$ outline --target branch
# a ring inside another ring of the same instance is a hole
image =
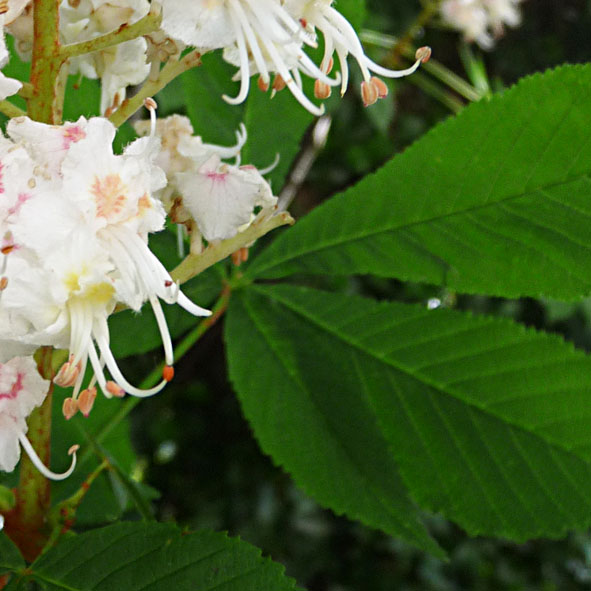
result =
[[[0,101],[0,112],[9,117],[10,118],[22,116],[26,115],[26,112],[10,102],[6,100],[2,100],[4,101]]]
[[[255,220],[245,231],[217,244],[210,244],[202,253],[189,255],[170,273],[173,280],[183,283],[245,246],[276,228],[285,225],[293,225],[294,221],[288,212],[281,212],[271,217],[260,220]]]
[[[161,7],[154,2],[151,9],[146,15],[136,22],[132,24],[124,23],[117,29],[109,33],[93,39],[76,43],[65,45],[60,48],[60,55],[63,59],[67,59],[77,56],[97,51],[100,51],[119,44],[153,32],[159,29],[162,19],[162,14]]]
[[[201,52],[194,50],[186,55],[181,59],[177,61],[170,61],[160,72],[158,76],[155,80],[148,80],[136,95],[128,99],[124,100],[120,107],[108,118],[116,127],[120,126],[144,105],[144,100],[155,95],[175,78],[186,71],[194,67],[201,65]]]

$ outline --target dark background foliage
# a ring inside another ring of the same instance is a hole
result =
[[[259,451],[226,377],[221,325],[216,325],[177,366],[177,376],[164,394],[144,402],[132,414],[133,439],[141,459],[135,471],[161,493],[155,504],[159,520],[174,520],[191,528],[205,527],[226,530],[262,548],[264,552],[286,565],[287,572],[310,591],[385,590],[548,590],[591,589],[591,535],[576,533],[561,541],[534,541],[521,545],[483,538],[469,539],[460,529],[435,516],[428,518],[429,528],[449,554],[449,562],[443,562],[388,537],[325,511],[299,491],[287,476]],[[362,109],[358,96],[350,91],[334,114],[330,138],[292,209],[297,217],[374,169],[416,139],[450,112],[407,79],[374,111]],[[523,4],[523,26],[506,34],[493,52],[481,54],[493,88],[499,90],[525,75],[566,62],[585,62],[591,58],[591,2],[584,0],[529,0]],[[567,304],[533,300],[510,301],[483,297],[461,297],[427,286],[409,285],[390,280],[357,278],[350,280],[327,280],[325,287],[403,301],[424,301],[433,297],[461,308],[511,317],[524,323],[559,333],[586,350],[591,349],[590,303]],[[396,35],[410,26],[421,6],[410,0],[370,0],[367,27]],[[420,42],[431,45],[437,59],[462,76],[466,74],[458,50],[461,46],[458,35],[434,25],[423,31]],[[145,367],[151,367],[161,353],[144,356]]]

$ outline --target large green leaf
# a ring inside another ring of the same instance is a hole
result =
[[[587,527],[591,522],[591,359],[557,337],[538,333],[509,321],[397,303],[386,303],[288,286],[252,286],[234,302],[227,322],[230,371],[246,413],[264,450],[291,473],[296,481],[322,502],[368,522],[366,493],[373,492],[387,506],[401,507],[403,490],[378,485],[388,477],[397,479],[396,464],[413,498],[426,509],[442,512],[473,534],[490,534],[520,540],[538,536],[562,536],[567,529]],[[375,421],[390,444],[392,460],[379,445]]]
[[[290,472],[298,484],[324,506],[404,539],[437,554],[438,549],[419,521],[416,508],[410,500],[367,399],[363,394],[363,377],[356,373],[352,352],[342,343],[326,339],[326,335],[265,296],[249,290],[233,296],[226,322],[226,339],[230,375],[241,401],[244,411],[263,449],[277,463]]]
[[[591,65],[565,67],[528,77],[503,94],[467,107],[460,115],[439,125],[411,148],[349,190],[323,204],[272,244],[253,264],[248,272],[252,277],[277,278],[297,272],[339,274],[365,273],[444,285],[463,292],[479,292],[512,297],[543,294],[560,299],[574,299],[591,292],[591,142],[588,135],[591,128]]]
[[[178,591],[209,591],[286,591],[295,589],[295,581],[284,576],[283,567],[261,556],[258,549],[238,539],[231,539],[223,534],[206,531],[186,534],[173,525],[162,524],[122,523],[92,531],[63,541],[38,559],[27,571],[32,578],[42,583],[48,590],[89,591],[93,590],[158,591],[169,588]]]

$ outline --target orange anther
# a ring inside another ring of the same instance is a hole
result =
[[[66,420],[70,419],[77,413],[78,409],[78,403],[74,398],[69,397],[64,399],[62,407],[62,412]]]
[[[81,392],[78,398],[78,405],[79,409],[84,416],[88,417],[91,410],[93,406],[97,395],[97,391],[95,387],[85,389]]]
[[[174,376],[174,370],[173,366],[167,365],[163,367],[162,375],[163,379],[167,382],[173,381],[172,380]]]
[[[387,85],[379,78],[374,76],[370,79],[370,83],[375,87],[378,92],[378,98],[382,99],[387,97],[389,91]]]
[[[155,109],[157,108],[157,104],[155,100],[151,97],[147,97],[144,101],[144,105],[148,110]]]
[[[314,86],[314,96],[318,99],[323,100],[329,98],[331,94],[332,90],[330,86],[320,80],[316,80]]]
[[[361,84],[361,94],[364,106],[367,107],[373,104],[378,101],[379,95],[378,90],[376,86],[364,80]]]
[[[125,391],[119,385],[112,381],[107,381],[105,387],[107,391],[107,392],[116,397],[120,398],[125,396]]]
[[[285,81],[281,75],[277,74],[274,79],[272,87],[274,91],[279,91],[283,90],[286,86],[286,82]]]
[[[423,63],[426,63],[430,59],[432,52],[431,48],[428,46],[425,46],[418,48],[415,54],[415,58]]]
[[[259,89],[263,92],[267,92],[269,88],[269,82],[264,80],[260,75],[257,82],[257,84]]]
[[[59,386],[64,387],[70,387],[74,385],[79,376],[81,369],[81,364],[79,361],[76,365],[72,365],[73,355],[71,355],[68,361],[63,364],[55,377],[53,381]]]
[[[6,289],[8,284],[8,278],[4,276],[2,277],[0,277],[0,291],[2,291]]]

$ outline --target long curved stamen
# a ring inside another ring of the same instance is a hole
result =
[[[335,78],[331,78],[308,57],[303,51],[298,54],[299,64],[299,68],[308,76],[319,80],[330,86],[337,86],[341,84],[341,76],[338,72],[335,74]]]
[[[235,133],[237,142],[234,146],[228,147],[224,147],[205,143],[201,144],[201,148],[205,149],[219,155],[221,159],[228,159],[238,157],[247,140],[247,131],[244,124],[240,122],[239,128]]]
[[[272,16],[268,10],[262,8],[260,0],[245,0],[250,7],[256,21],[255,24],[257,29],[263,31],[274,41],[280,44],[286,44],[300,41],[299,39],[295,40],[293,34],[289,34]]]
[[[20,443],[34,465],[42,475],[49,479],[57,481],[67,479],[73,472],[77,463],[76,453],[79,448],[79,445],[74,445],[68,450],[68,455],[72,456],[72,461],[68,470],[63,473],[56,473],[48,469],[43,463],[32,446],[25,434],[19,431],[18,436]]]
[[[275,2],[269,2],[269,8],[300,41],[313,48],[317,48],[318,46],[317,42],[291,17],[283,7]]]
[[[232,6],[236,12],[236,16],[243,32],[244,32],[249,48],[263,81],[268,84],[270,80],[270,76],[267,67],[254,31],[251,26],[247,16],[239,2],[233,1]]]
[[[364,56],[364,62],[370,70],[381,76],[388,78],[400,78],[411,74],[415,72],[426,59],[419,57],[411,67],[403,70],[391,70],[378,65],[366,56]]]
[[[164,314],[160,303],[157,297],[153,296],[150,296],[149,300],[151,304],[158,326],[162,340],[165,353],[165,363],[169,366],[173,365],[174,361],[172,342],[170,334]]]
[[[281,158],[279,153],[276,153],[275,157],[273,161],[270,165],[265,168],[261,169],[258,170],[259,174],[263,176],[273,171],[279,163]]]
[[[119,238],[119,233],[113,231],[112,236],[124,246],[127,246],[126,253],[134,260],[136,269],[146,270],[147,277],[141,275],[137,279],[143,282],[148,292],[156,295],[168,303],[177,303],[195,316],[209,316],[212,312],[195,304],[180,291],[178,287],[172,280],[169,273],[162,264],[153,254],[138,235],[120,228],[123,237]]]
[[[250,84],[250,78],[249,59],[246,47],[246,42],[242,28],[237,20],[237,16],[235,11],[231,10],[230,15],[233,27],[235,31],[240,60],[240,71],[241,75],[239,92],[237,96],[233,98],[227,95],[222,95],[222,98],[227,102],[234,105],[242,103],[248,95]]]
[[[101,354],[105,361],[108,369],[116,384],[128,393],[137,397],[149,397],[161,391],[168,382],[164,380],[154,387],[149,389],[141,389],[134,386],[127,381],[119,368],[113,355],[110,350],[105,332],[106,328],[106,320],[100,319],[95,328],[94,335]]]
[[[278,72],[285,82],[294,96],[298,101],[303,106],[311,113],[317,116],[321,116],[325,112],[324,104],[319,107],[313,104],[303,92],[301,88],[296,83],[291,75],[287,66],[273,43],[264,38],[262,40],[268,53],[276,67]]]
[[[93,387],[94,383],[98,383],[101,390],[105,396],[105,397],[109,399],[113,397],[113,393],[109,391],[103,370],[104,364],[98,357],[94,345],[89,348],[89,358],[94,374],[92,379],[88,387]]]
[[[362,74],[365,80],[369,80],[370,74],[366,66],[362,62],[362,58],[365,56],[363,47],[352,27],[348,33],[343,32],[341,28],[331,20],[323,13],[319,15],[319,21],[317,25],[325,37],[331,38],[336,48],[340,48],[344,49],[346,54],[351,54],[358,62],[362,71]],[[350,27],[350,24],[342,17],[344,22]]]

